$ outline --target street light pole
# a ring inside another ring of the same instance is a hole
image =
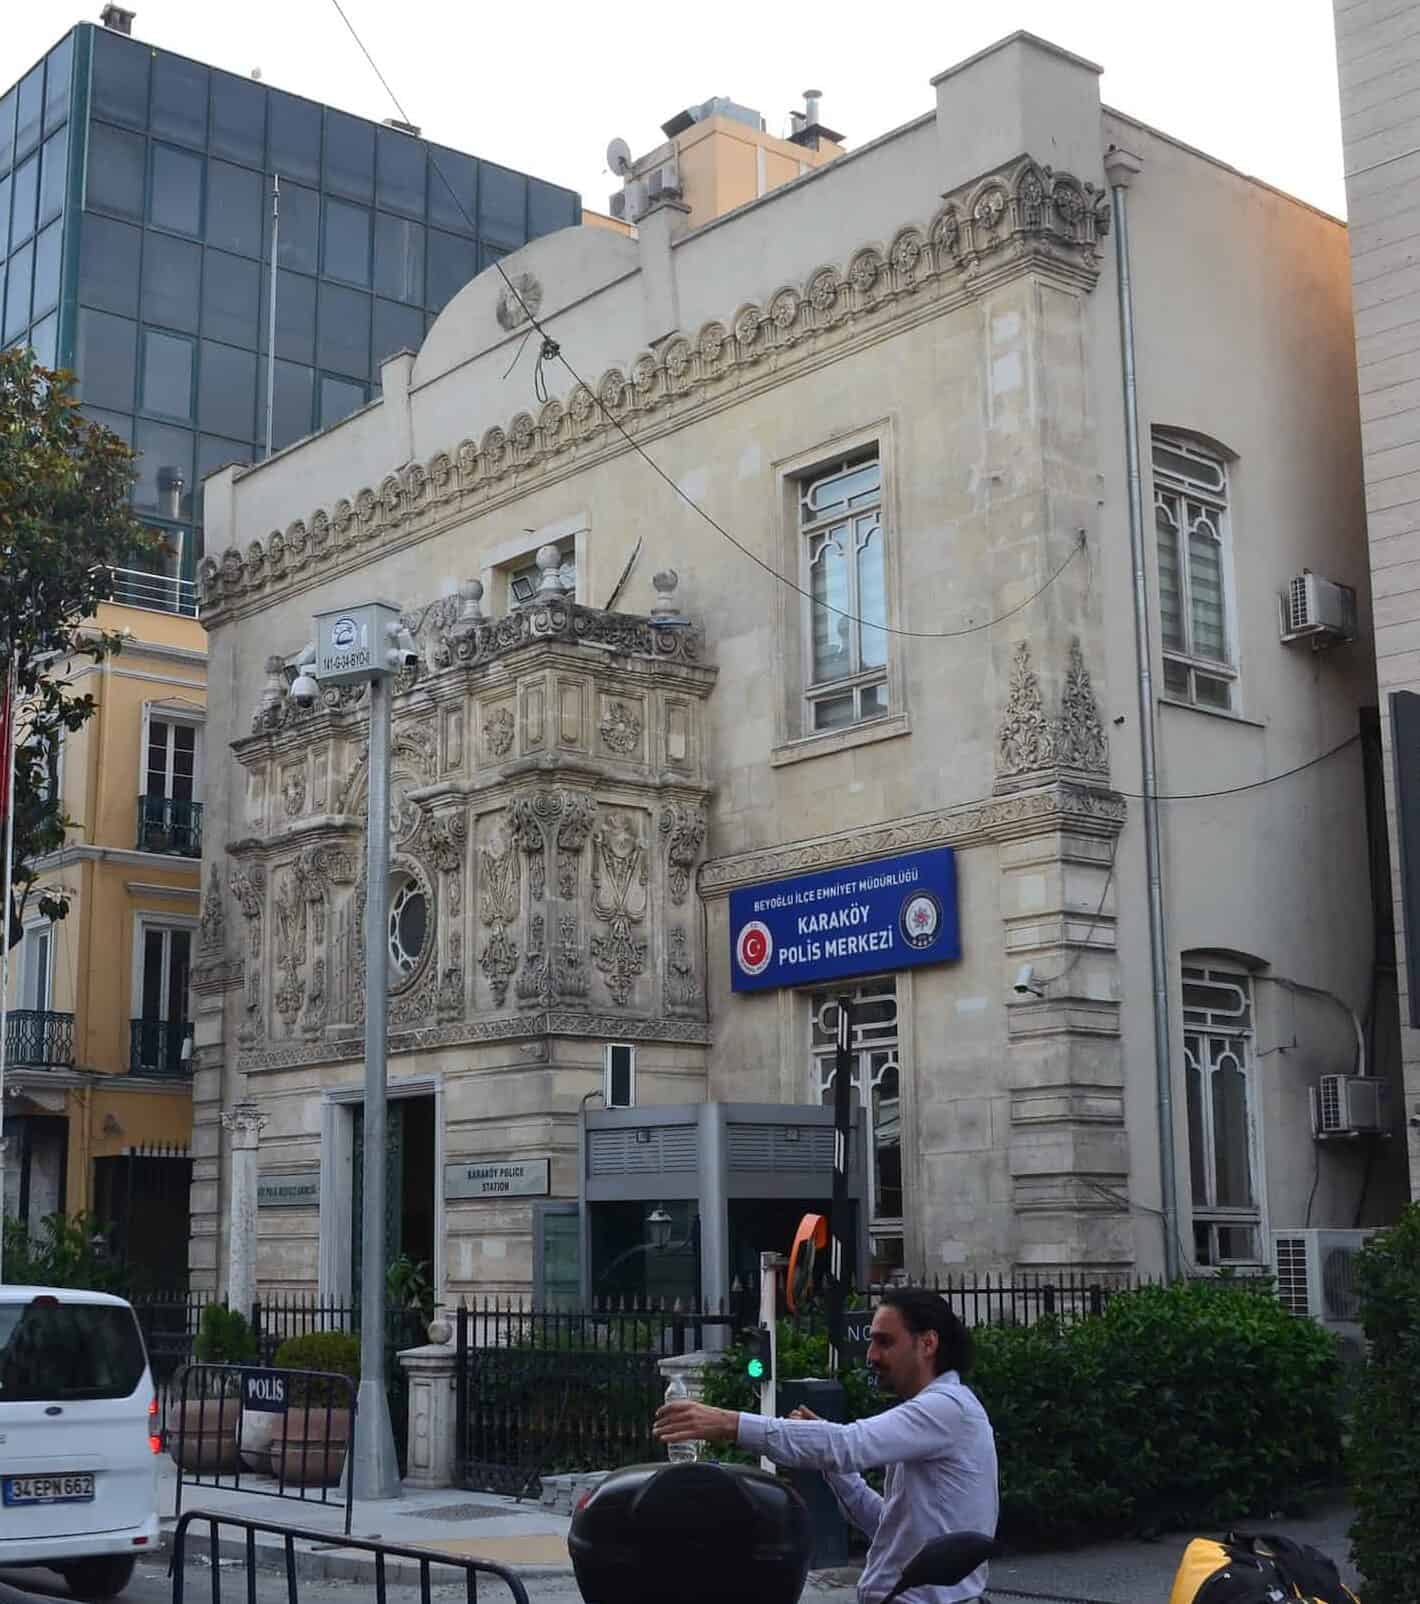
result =
[[[360,1339],[361,1359],[349,1496],[366,1500],[397,1498],[400,1481],[385,1378],[388,962],[390,788],[392,675],[419,662],[415,643],[399,622],[399,607],[387,602],[369,602],[316,615],[315,663],[301,665],[290,693],[301,705],[313,705],[322,686],[366,685],[370,718],[367,769],[367,857],[364,937],[365,1063]]]
[[[357,1401],[358,1419],[351,1491],[357,1499],[397,1498],[400,1481],[385,1378],[387,1100],[386,1096],[388,970],[389,782],[392,686],[388,674],[378,673],[369,680],[370,731],[369,735],[365,952],[365,1069],[360,1382]]]

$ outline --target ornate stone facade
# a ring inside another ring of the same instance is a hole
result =
[[[697,762],[701,741],[666,740],[665,727],[697,712],[716,680],[695,630],[659,628],[641,616],[596,612],[556,596],[491,620],[467,585],[459,599],[408,612],[421,663],[395,687],[391,787],[391,1040],[492,1041],[552,1033],[685,1041],[704,1037],[704,951],[696,920],[670,925],[670,914],[684,909],[705,836],[705,783]],[[336,1060],[353,1049],[363,1023],[363,868],[367,751],[363,695],[323,693],[311,709],[297,708],[284,694],[282,659],[274,659],[248,736],[233,748],[247,779],[246,833],[228,843],[232,883],[247,926],[241,1066],[249,1070]],[[329,812],[309,813],[309,774],[329,775]],[[667,759],[653,770],[643,749],[652,731]],[[483,731],[476,747],[447,737],[464,727]],[[583,642],[616,643],[614,657]],[[420,932],[416,951],[400,943]]]

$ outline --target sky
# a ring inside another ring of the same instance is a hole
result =
[[[612,136],[624,137],[638,157],[661,141],[660,125],[680,110],[720,94],[760,110],[770,131],[782,134],[806,87],[823,91],[822,120],[859,145],[932,109],[930,77],[1018,27],[1033,31],[1102,65],[1104,102],[1329,212],[1345,216],[1332,0],[993,0],[903,0],[883,8],[840,0],[774,7],[740,0],[677,6],[637,0],[558,0],[490,5],[454,0],[340,0],[411,120],[430,138],[579,190],[586,205],[602,211],[616,182],[606,170],[605,149]],[[330,0],[129,0],[138,9],[134,36],[210,63],[377,120],[397,113]],[[102,0],[4,0],[5,23],[0,35],[0,87],[14,82],[74,21],[97,18]]]

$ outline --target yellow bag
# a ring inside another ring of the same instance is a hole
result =
[[[1343,1584],[1335,1563],[1320,1550],[1277,1535],[1229,1533],[1221,1540],[1198,1538],[1188,1544],[1175,1577],[1168,1604],[1296,1604],[1359,1604],[1355,1594]]]

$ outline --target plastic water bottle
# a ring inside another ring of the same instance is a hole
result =
[[[705,1442],[698,1440],[667,1444],[668,1459],[674,1463],[693,1463],[701,1457]],[[689,1393],[684,1380],[680,1374],[674,1374],[667,1387],[665,1393],[665,1403],[685,1401],[689,1399]]]

